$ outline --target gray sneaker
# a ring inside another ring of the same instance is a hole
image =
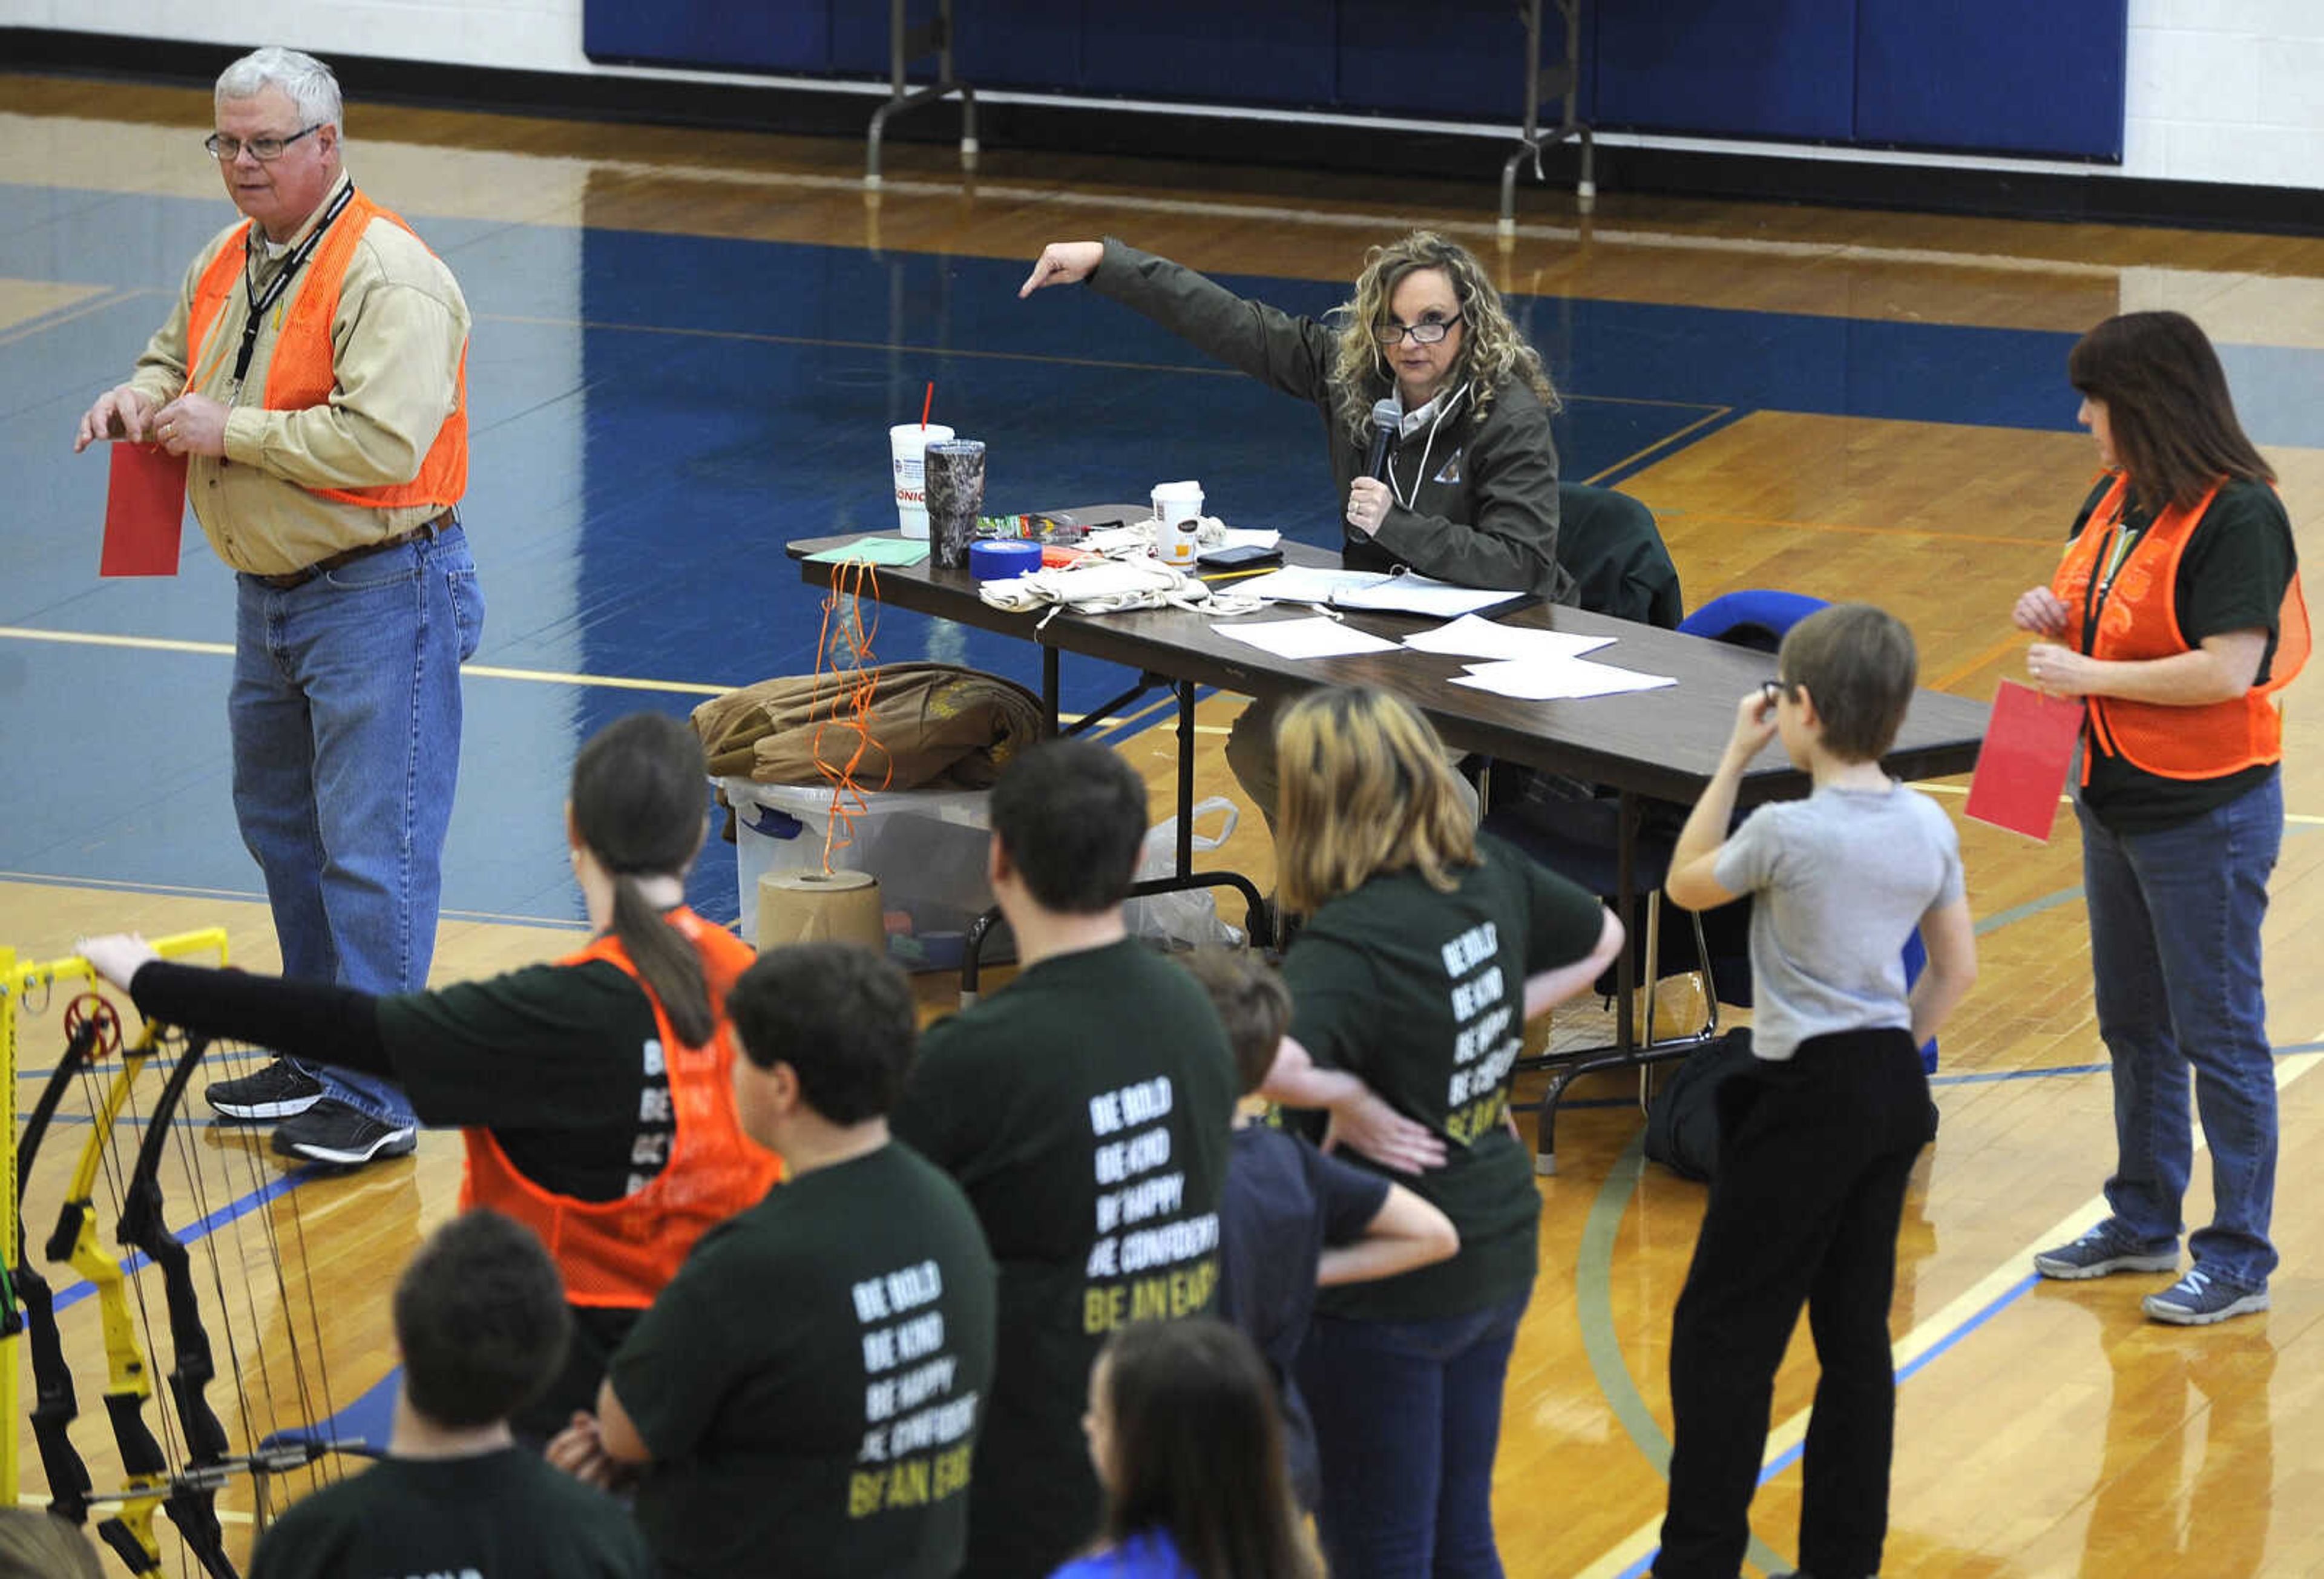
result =
[[[2146,1297],[2142,1302],[2144,1312],[2151,1320],[2178,1325],[2209,1325],[2238,1316],[2267,1310],[2270,1303],[2266,1288],[2248,1290],[2217,1280],[2199,1266],[2190,1270],[2167,1289]]]
[[[2175,1242],[2167,1251],[2140,1251],[2119,1235],[2111,1218],[2092,1228],[2072,1242],[2037,1253],[2032,1260],[2036,1271],[2045,1278],[2068,1280],[2091,1279],[2119,1272],[2166,1272],[2177,1270],[2179,1256]]]

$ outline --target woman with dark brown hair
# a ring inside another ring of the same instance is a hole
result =
[[[2143,1301],[2152,1320],[2200,1325],[2264,1309],[2277,1254],[2269,1239],[2278,1133],[2273,1057],[2264,1023],[2260,930],[2282,833],[2280,691],[2305,663],[2310,640],[2290,524],[2268,466],[2239,426],[2218,357],[2199,327],[2179,312],[2141,312],[2107,319],[2076,344],[2068,366],[2104,470],[2075,522],[2057,576],[2017,600],[2015,623],[2041,637],[2027,655],[2030,677],[2047,691],[2087,700],[2078,795],[2098,1019],[2113,1065],[2118,1159],[2105,1189],[2110,1214],[2078,1239],[2034,1258],[2043,1277],[2069,1279],[2176,1270],[2191,1158],[2189,1074],[2212,1156],[2215,1218],[2188,1240],[2195,1264],[2176,1282]]]
[[[1257,1350],[1239,1330],[1211,1317],[1139,1323],[1117,1330],[1092,1366],[1084,1425],[1092,1462],[1107,1495],[1103,1524],[1090,1553],[1056,1569],[1052,1579],[1314,1579],[1319,1570],[1304,1539],[1288,1479],[1272,1382]]]

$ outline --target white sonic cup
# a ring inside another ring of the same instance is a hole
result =
[[[1156,556],[1174,565],[1192,565],[1196,559],[1204,498],[1200,482],[1190,480],[1155,485],[1150,498],[1156,525]]]
[[[893,483],[901,533],[905,538],[926,540],[929,534],[924,477],[925,449],[928,444],[954,439],[955,431],[946,425],[914,423],[892,426],[890,429]]]

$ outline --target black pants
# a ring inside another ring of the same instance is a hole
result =
[[[1676,1307],[1669,1366],[1675,1431],[1657,1579],[1736,1578],[1749,1541],[1748,1514],[1767,1435],[1773,1380],[1804,1302],[1821,1371],[1804,1447],[1799,1565],[1821,1579],[1848,1579],[1877,1573],[1885,1535],[1895,1402],[1887,1321],[1895,1278],[1895,1244],[1910,1168],[1932,1132],[1928,1082],[1908,1031],[1886,1030],[1831,1034],[1803,1042],[1790,1061],[1762,1063],[1720,1090],[1720,1161],[1692,1261]]]

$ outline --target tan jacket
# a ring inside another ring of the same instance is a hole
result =
[[[232,388],[234,365],[252,298],[244,289],[232,292],[198,359],[197,391],[229,404],[225,457],[189,457],[188,490],[196,515],[221,559],[235,569],[272,576],[298,570],[332,554],[407,531],[438,512],[430,505],[380,510],[319,498],[309,487],[357,488],[409,481],[416,474],[456,399],[458,374],[471,324],[469,310],[450,271],[408,231],[380,218],[369,226],[348,267],[332,328],[337,387],[328,404],[295,411],[268,411],[261,405],[281,313],[312,277],[295,282],[257,337],[249,373],[239,389]],[[169,320],[153,335],[129,383],[158,404],[186,392],[189,360],[187,336],[195,286],[222,247],[249,222],[241,219],[219,232],[190,263]],[[251,278],[260,294],[289,253],[269,256],[263,244],[253,248]],[[292,241],[302,240],[350,176],[344,174]]]
[[[872,745],[853,773],[862,790],[980,789],[992,785],[1010,759],[1047,734],[1043,707],[1032,692],[998,677],[947,664],[908,663],[880,666],[867,727]],[[826,780],[816,760],[818,730],[823,760],[835,767],[846,762],[861,741],[851,724],[836,720],[855,677],[822,676],[770,679],[717,697],[696,708],[691,718],[715,776],[746,777],[763,783],[816,784]]]

